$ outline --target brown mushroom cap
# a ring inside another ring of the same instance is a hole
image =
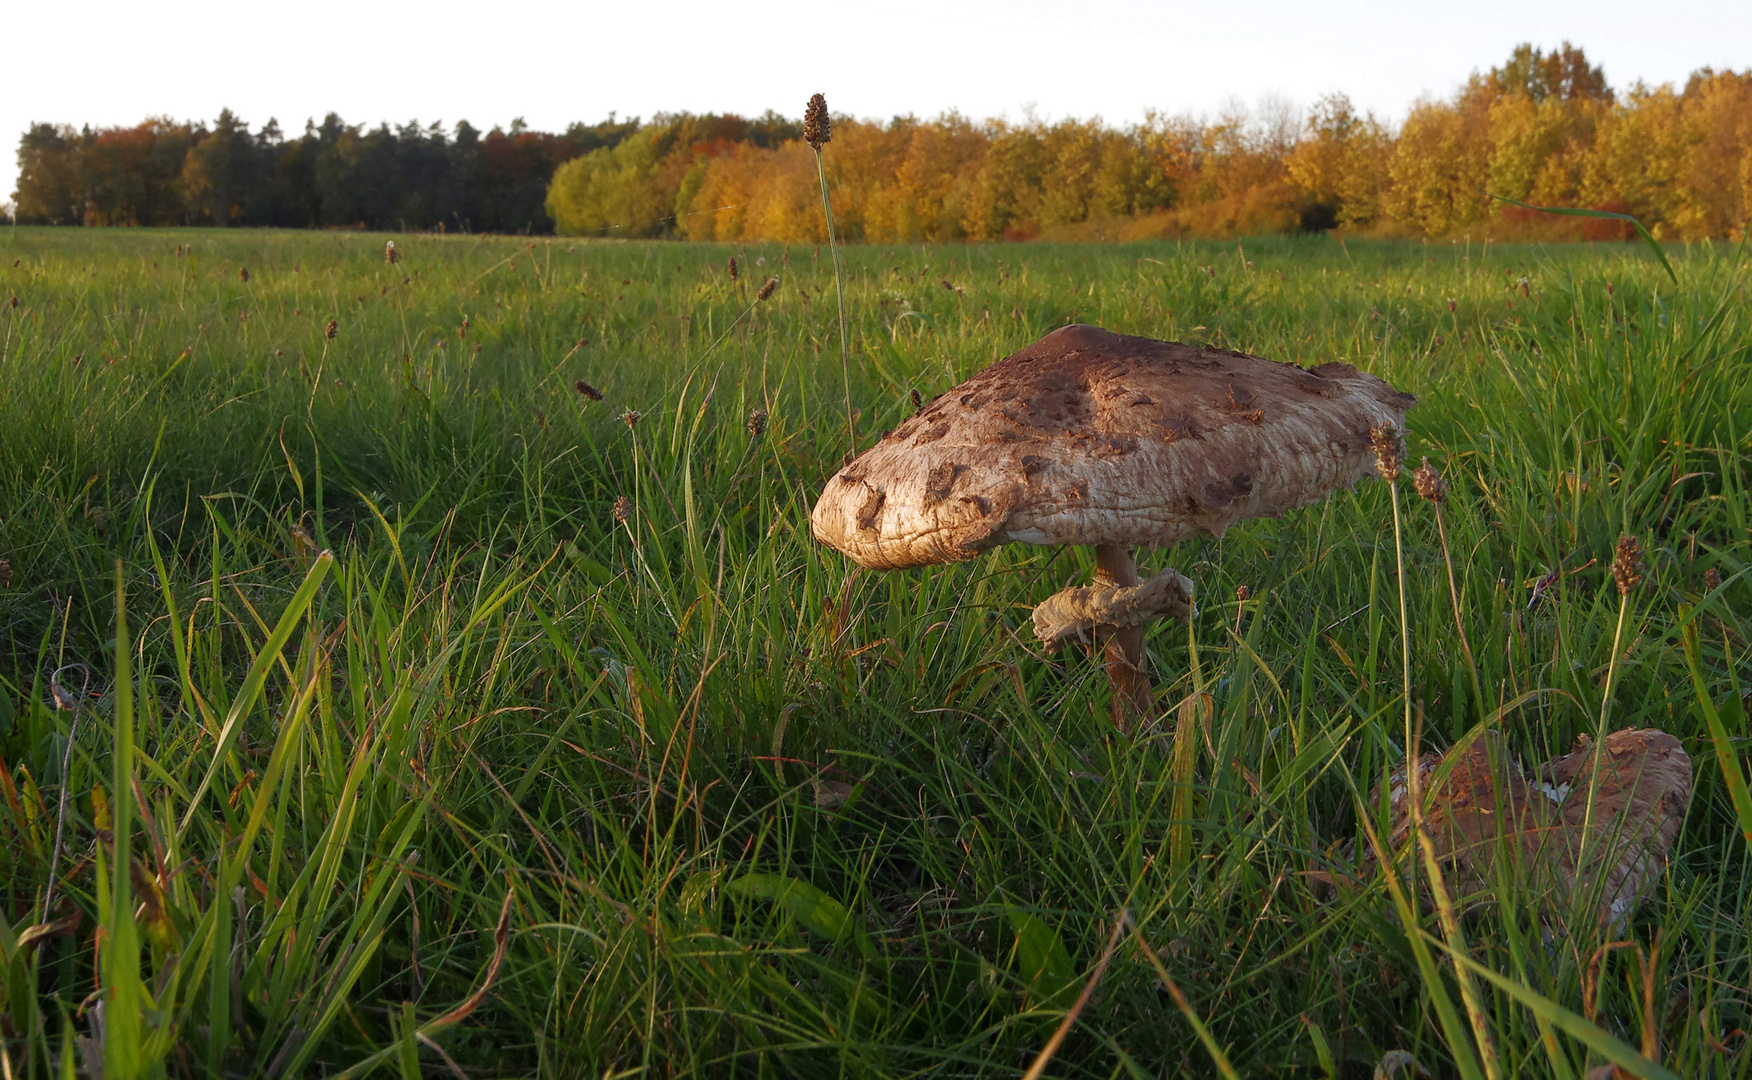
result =
[[[1613,732],[1604,739],[1604,758],[1595,794],[1592,823],[1584,830],[1594,754],[1590,739],[1580,738],[1578,749],[1548,764],[1545,771],[1558,786],[1550,790],[1562,793],[1561,812],[1569,840],[1564,849],[1565,870],[1576,878],[1595,875],[1602,866],[1607,871],[1600,885],[1602,910],[1614,923],[1625,918],[1662,873],[1682,825],[1693,786],[1693,765],[1678,738],[1653,728]]]
[[[1556,907],[1576,888],[1597,896],[1601,920],[1613,926],[1623,922],[1660,876],[1684,818],[1693,783],[1693,767],[1678,738],[1655,729],[1633,729],[1610,733],[1595,795],[1592,823],[1584,829],[1594,756],[1591,742],[1583,736],[1578,749],[1539,768],[1537,783],[1521,771],[1494,730],[1470,744],[1438,782],[1445,755],[1427,752],[1418,759],[1424,823],[1440,862],[1448,869],[1457,900],[1486,892],[1495,883],[1499,855],[1508,851],[1516,862],[1501,869],[1546,891]],[[1411,841],[1411,806],[1404,768],[1388,777],[1391,823],[1385,842],[1394,850]],[[1372,851],[1364,859],[1365,874],[1374,867]]]
[[[1399,427],[1414,398],[1346,365],[1331,363],[1309,370],[1229,351],[1198,348],[1074,325],[1053,331],[1031,346],[973,376],[896,429],[830,479],[812,514],[812,533],[865,567],[889,569],[965,560],[1001,543],[1169,545],[1199,533],[1218,535],[1237,520],[1278,516],[1371,474],[1370,431],[1383,423]]]

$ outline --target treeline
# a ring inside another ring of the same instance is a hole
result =
[[[1220,237],[1336,227],[1382,235],[1613,238],[1629,235],[1621,223],[1534,214],[1500,201],[1630,212],[1664,236],[1687,239],[1737,237],[1752,213],[1752,74],[1698,70],[1681,89],[1641,85],[1615,94],[1600,69],[1568,43],[1552,53],[1522,45],[1505,64],[1470,79],[1451,99],[1419,101],[1396,131],[1339,95],[1325,97],[1301,118],[1283,108],[1200,119],[1155,116],[1124,130],[1082,120],[1042,123],[973,122],[954,113],[926,123],[905,117],[883,124],[836,118],[824,161],[839,229],[848,238],[888,242],[1017,239],[1125,239],[1172,236]],[[561,232],[597,234],[640,221],[643,233],[696,239],[816,242],[825,239],[813,150],[796,140],[769,146],[692,147],[667,143],[659,125],[563,165],[550,191],[548,207]],[[672,205],[674,222],[653,220]]]
[[[366,127],[348,124],[333,114],[289,140],[272,120],[255,132],[227,109],[212,126],[154,118],[133,127],[79,130],[50,124],[34,124],[20,141],[15,214],[21,223],[109,225],[340,226],[382,229],[549,232],[553,224],[545,209],[548,186],[561,163],[618,142],[642,128],[638,120],[572,125],[563,135],[530,131],[520,122],[483,133],[464,120],[449,131],[439,124]]]
[[[978,122],[952,113],[927,122],[904,116],[881,124],[836,117],[824,160],[841,236],[879,242],[1225,236],[1336,228],[1379,235],[1613,238],[1627,235],[1619,223],[1536,215],[1501,200],[1630,212],[1665,238],[1738,238],[1752,214],[1752,74],[1699,69],[1682,87],[1635,85],[1616,93],[1582,51],[1566,43],[1551,53],[1527,45],[1444,100],[1419,100],[1397,128],[1332,94],[1301,115],[1283,106],[1204,118],[1156,116],[1124,129],[1094,121]],[[253,135],[227,112],[212,129],[153,120],[136,128],[78,132],[39,124],[20,145],[19,220],[105,224],[214,223],[560,232],[577,235],[811,242],[825,240],[814,154],[793,119],[683,115],[570,127],[564,135],[430,126],[356,128],[332,116],[290,141],[271,123]]]

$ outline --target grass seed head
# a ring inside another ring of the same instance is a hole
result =
[[[19,305],[19,300],[16,295],[12,295],[9,300],[9,308],[16,309]]]
[[[1719,570],[1715,567],[1710,567],[1705,572],[1704,578],[1706,590],[1712,592],[1721,587],[1722,583],[1722,578]]]
[[[779,283],[777,277],[769,277],[763,284],[758,291],[756,297],[757,302],[763,302],[770,298],[776,290]]]
[[[637,424],[644,416],[641,412],[629,408],[624,410],[620,417],[621,421],[631,429],[635,428]]]
[[[749,412],[745,426],[749,436],[757,438],[764,434],[767,429],[768,419],[768,412],[762,408],[755,408]]]
[[[0,588],[2,588],[10,586],[13,578],[13,571],[9,560],[0,558]]]
[[[809,100],[806,108],[803,126],[803,140],[818,152],[831,140],[831,122],[824,95],[816,92]]]
[[[338,337],[338,321],[334,318],[330,318],[326,323],[324,330],[324,334],[325,338],[332,340]]]
[[[58,711],[76,711],[79,699],[58,680],[59,671],[51,675],[50,686],[50,694]]]
[[[1644,552],[1639,540],[1634,536],[1627,535],[1620,538],[1617,544],[1611,567],[1613,577],[1621,596],[1627,596],[1641,584],[1645,567]]]
[[[617,497],[613,505],[612,514],[614,518],[618,523],[624,524],[631,520],[633,509],[631,501],[625,494]]]
[[[1439,470],[1430,464],[1429,460],[1425,456],[1420,467],[1413,471],[1412,477],[1416,493],[1425,500],[1438,505],[1444,504],[1448,496],[1449,487]]]
[[[575,391],[590,401],[600,401],[604,398],[602,392],[583,379],[577,379],[574,384]]]
[[[1236,592],[1236,599],[1240,602],[1246,602],[1251,597],[1251,589],[1245,584],[1237,585]]]
[[[1392,423],[1385,423],[1372,429],[1370,433],[1371,444],[1375,457],[1378,475],[1389,483],[1395,482],[1400,474],[1403,460],[1403,436]]]
[[[732,255],[728,260],[728,273],[732,282],[736,281],[739,277],[739,270],[736,258]]]
[[[400,262],[400,254],[393,240],[386,241],[384,252],[385,261],[390,264],[394,264]]]

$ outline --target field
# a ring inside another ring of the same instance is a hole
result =
[[[1435,1075],[1572,1076],[1643,1048],[1680,1076],[1752,1076],[1752,806],[1737,808],[1724,769],[1752,748],[1742,698],[1752,555],[1752,324],[1745,253],[1730,247],[1670,248],[1676,283],[1642,246],[1521,247],[1286,239],[1220,244],[854,248],[845,251],[855,436],[859,447],[971,373],[1070,320],[1312,364],[1344,360],[1417,394],[1408,448],[1445,472],[1456,604],[1432,507],[1399,482],[1400,546],[1388,485],[1372,481],[1310,509],[1141,557],[1194,578],[1200,612],[1150,629],[1161,721],[1130,737],[1114,731],[1101,665],[1078,648],[1043,656],[1028,632],[1030,606],[1091,571],[1088,552],[1012,546],[953,568],[867,573],[809,537],[808,509],[849,445],[831,255],[823,249],[394,235],[403,261],[386,263],[380,234],[22,228],[0,234],[0,1038],[9,1077],[47,1077],[103,1057],[106,1075],[1014,1076],[1035,1061],[1114,942],[1115,952],[1046,1074],[1098,1078],[1217,1074],[1366,1077],[1398,1050]],[[1658,726],[1683,738],[1698,781],[1670,868],[1621,932],[1506,888],[1467,898],[1457,935],[1425,908],[1413,935],[1384,873],[1335,892],[1319,885],[1367,849],[1361,800],[1405,753],[1408,694],[1427,746],[1494,725],[1526,764],[1547,760],[1598,726]],[[1623,610],[1607,563],[1625,533],[1648,549],[1648,569]],[[1475,977],[1489,1054],[1468,1022],[1451,947],[1492,973]]]

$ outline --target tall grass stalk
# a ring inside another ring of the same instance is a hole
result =
[[[849,373],[849,336],[844,287],[844,274],[839,251],[828,185],[825,174],[822,145],[816,144],[813,148],[817,166],[819,186],[834,269],[846,421],[849,453],[855,453],[857,446]]]
[[[1490,706],[1483,694],[1478,668],[1467,633],[1462,613],[1451,551],[1447,531],[1443,500],[1434,500],[1434,507],[1440,544],[1442,550],[1452,611],[1459,640],[1474,694],[1475,707],[1481,716]]]
[[[1418,723],[1413,726],[1413,684],[1411,676],[1411,633],[1408,613],[1402,521],[1398,484],[1401,465],[1397,432],[1390,429],[1375,436],[1378,471],[1388,487],[1392,514],[1404,702],[1405,770],[1411,831],[1421,854],[1444,933],[1457,955],[1466,953],[1464,937],[1444,880],[1443,871],[1424,823],[1420,762],[1421,710]],[[1499,1080],[1501,1072],[1487,1015],[1471,972],[1456,962],[1454,968],[1486,1080]],[[1415,923],[1406,927],[1409,935],[1421,934],[1421,927]],[[1416,893],[1415,873],[1412,878],[1412,893]]]
[[[1581,836],[1576,857],[1577,870],[1587,867],[1586,857],[1593,831],[1595,807],[1603,769],[1600,759],[1609,730],[1609,721],[1615,686],[1615,679],[1623,647],[1623,636],[1633,594],[1642,577],[1642,558],[1640,546],[1633,537],[1620,538],[1611,566],[1613,577],[1620,598],[1592,747],[1595,762],[1590,769]]]
[[[57,883],[71,786],[70,775],[78,733],[81,709],[90,687],[89,669],[83,663],[59,668],[50,678],[51,693],[58,709],[64,708],[71,712],[66,746],[62,756],[54,834],[48,875],[42,907],[42,921],[46,923],[50,920]],[[60,681],[61,674],[74,666],[82,668],[84,680],[80,693],[75,695],[65,690]]]

